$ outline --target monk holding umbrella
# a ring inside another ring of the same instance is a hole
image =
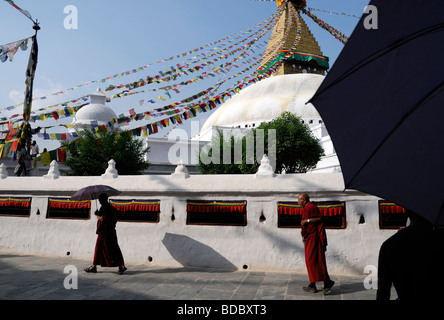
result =
[[[97,225],[97,239],[93,261],[93,265],[83,270],[89,273],[97,273],[97,265],[104,267],[118,267],[118,274],[121,274],[128,269],[125,267],[122,253],[118,243],[116,230],[117,216],[117,211],[108,201],[108,195],[116,195],[120,193],[119,191],[111,187],[103,185],[95,185],[83,188],[74,194],[71,198],[73,200],[90,200],[98,198],[101,205],[100,209],[95,212],[95,214],[98,218]]]
[[[104,267],[118,267],[118,274],[122,274],[127,269],[124,264],[123,256],[118,243],[116,229],[115,229],[117,221],[117,211],[108,201],[108,196],[104,193],[99,196],[99,201],[102,207],[95,213],[98,218],[97,229],[96,233],[98,234],[94,256],[93,265],[88,268],[84,269],[87,272],[97,272],[97,265]]]

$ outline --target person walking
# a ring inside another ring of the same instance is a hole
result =
[[[96,235],[98,235],[94,254],[93,265],[83,270],[89,273],[97,273],[97,265],[104,267],[118,267],[118,274],[124,274],[122,273],[128,269],[125,266],[123,256],[119,246],[115,227],[117,222],[117,211],[108,201],[108,196],[102,193],[99,197],[99,201],[102,207],[94,213],[98,218]]]
[[[26,171],[24,159],[24,155],[21,149],[15,151],[15,155],[17,158],[17,165],[14,170],[14,174],[17,176],[21,176],[21,175],[26,173]]]
[[[317,293],[316,282],[324,281],[323,294],[328,294],[333,286],[335,282],[330,279],[327,269],[325,254],[327,243],[327,238],[321,214],[318,207],[310,201],[309,195],[306,193],[301,193],[298,197],[298,203],[303,209],[303,213],[301,223],[302,228],[301,233],[303,239],[306,265],[310,282],[308,286],[303,287],[303,291]]]
[[[38,164],[37,157],[39,153],[39,147],[35,140],[32,142],[30,154],[32,159],[32,163],[33,175],[36,176],[38,175]]]

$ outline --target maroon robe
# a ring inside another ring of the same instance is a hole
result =
[[[104,204],[100,209],[98,215],[103,216],[103,221],[98,220],[96,233],[98,234],[95,250],[93,265],[99,265],[103,267],[111,267],[122,266],[124,265],[124,261],[122,253],[118,244],[117,235],[115,227],[117,222],[116,209],[109,204]]]
[[[326,262],[325,255],[327,244],[327,238],[323,222],[314,224],[312,223],[308,223],[303,226],[301,233],[304,240],[305,257],[306,265],[310,282],[315,282],[324,281],[329,279]],[[302,220],[322,217],[321,213],[316,205],[310,202],[308,202],[305,206],[303,211]]]

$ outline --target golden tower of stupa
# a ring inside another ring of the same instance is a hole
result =
[[[278,7],[281,7],[282,13],[272,32],[266,49],[264,53],[263,62],[260,68],[263,71],[272,70],[273,75],[291,74],[300,73],[312,73],[324,75],[325,71],[329,69],[328,57],[324,56],[318,43],[303,19],[300,14],[300,10],[306,6],[306,0],[285,0],[277,2]]]

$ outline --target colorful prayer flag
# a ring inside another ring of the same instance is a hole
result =
[[[40,154],[41,164],[44,165],[49,165],[51,162],[50,156],[49,152],[43,152]]]
[[[30,54],[26,71],[26,87],[24,105],[23,117],[25,121],[29,121],[30,117],[32,102],[33,81],[35,76],[35,71],[37,66],[38,54],[38,50],[37,37],[33,35],[33,42]]]

